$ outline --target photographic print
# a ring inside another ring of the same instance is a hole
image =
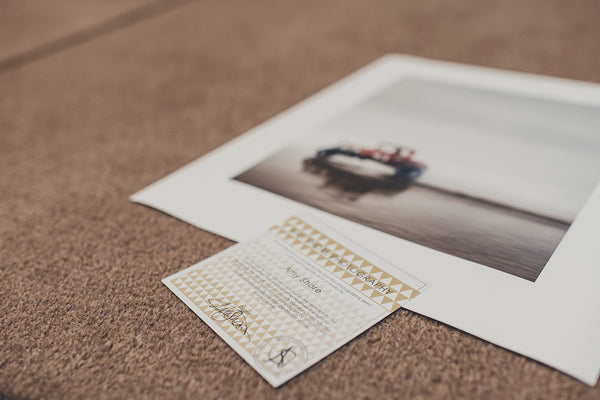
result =
[[[403,239],[534,282],[541,272],[600,178],[600,111],[594,107],[482,89],[413,77],[404,77],[306,134],[303,140],[282,148],[233,179],[373,228]]]
[[[307,215],[337,231],[379,257],[431,283],[431,288],[406,306],[410,310],[435,319],[567,373],[593,386],[600,372],[600,349],[596,344],[600,335],[599,248],[600,224],[600,86],[596,84],[388,54],[254,128],[219,149],[191,163],[132,196],[132,200],[163,211],[203,229],[240,242],[292,215]]]
[[[600,349],[595,344],[600,334],[598,270],[600,225],[600,85],[396,55],[387,55],[256,127],[221,148],[193,162],[132,196],[132,200],[168,213],[194,225],[239,242],[291,215],[306,215],[322,222],[387,261],[430,282],[433,287],[406,306],[410,309],[558,369],[594,386],[600,370]]]

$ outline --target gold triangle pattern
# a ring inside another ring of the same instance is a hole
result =
[[[201,311],[201,317],[217,324],[221,330],[220,334],[229,336],[247,352],[247,358],[262,343],[276,337],[292,337],[303,344],[310,352],[308,359],[318,358],[344,343],[369,321],[381,318],[382,310],[363,304],[350,296],[343,296],[334,290],[322,291],[317,297],[298,279],[293,276],[288,255],[283,251],[260,240],[254,240],[203,263],[167,279]],[[293,372],[289,368],[281,371],[276,369],[270,372],[280,377]]]
[[[287,244],[309,258],[346,284],[355,290],[366,296],[389,312],[395,311],[408,301],[421,293],[350,250],[310,225],[298,217],[291,217],[280,226],[273,226],[269,231]]]

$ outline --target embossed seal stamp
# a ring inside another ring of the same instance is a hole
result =
[[[274,373],[291,372],[304,365],[308,356],[308,352],[305,346],[297,339],[285,336],[279,336],[264,341],[256,348],[253,355],[256,362]]]

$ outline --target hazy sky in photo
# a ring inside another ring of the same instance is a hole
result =
[[[427,164],[429,168],[419,181],[438,187],[505,204],[566,221],[572,221],[600,178],[600,109],[591,107],[543,100],[413,79],[403,79],[351,109],[319,128],[312,138],[322,146],[333,145],[346,140],[372,147],[382,140],[410,146],[417,149],[416,159]]]

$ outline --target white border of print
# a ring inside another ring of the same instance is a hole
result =
[[[433,287],[410,303],[407,308],[455,327],[556,368],[590,385],[596,384],[600,370],[600,347],[597,342],[600,337],[600,245],[600,187],[596,188],[535,283],[392,236],[231,179],[282,147],[300,139],[305,133],[406,75],[510,93],[600,107],[600,85],[428,60],[405,56],[389,55],[382,58],[134,195],[131,200],[159,209],[194,225],[237,241],[245,240],[292,215],[311,214],[389,262],[432,283]]]

